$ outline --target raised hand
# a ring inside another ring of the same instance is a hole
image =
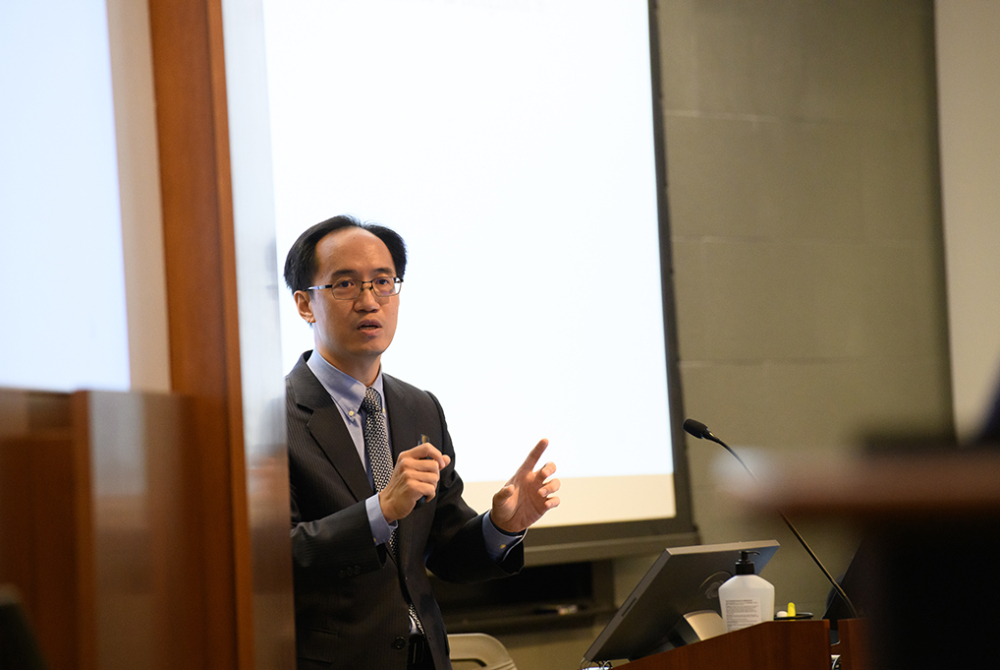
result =
[[[491,520],[500,530],[510,533],[520,533],[535,523],[549,510],[559,505],[560,499],[554,495],[560,488],[559,479],[550,479],[557,469],[551,461],[538,470],[534,469],[548,445],[548,440],[543,439],[536,445],[511,479],[493,497],[491,515]]]

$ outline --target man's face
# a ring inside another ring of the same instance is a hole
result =
[[[301,317],[314,324],[314,339],[317,352],[337,368],[366,384],[372,383],[377,374],[380,357],[392,341],[396,329],[399,295],[377,299],[366,283],[359,297],[353,300],[336,300],[329,289],[295,292],[295,298]],[[368,282],[378,277],[396,277],[396,271],[390,252],[382,241],[369,232],[357,227],[349,227],[331,233],[321,239],[316,248],[317,271],[311,285],[325,285],[348,279],[357,283]]]

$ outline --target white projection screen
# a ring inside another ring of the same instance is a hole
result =
[[[648,0],[263,0],[263,29],[279,273],[291,243],[306,227],[340,213],[389,226],[405,237],[409,252],[395,341],[383,358],[383,371],[435,392],[445,409],[469,503],[480,511],[542,436],[552,441],[545,458],[557,462],[563,504],[529,534],[529,549],[555,539],[587,558],[620,553],[639,535],[659,550],[664,536],[693,532],[679,424],[669,271],[659,195],[654,61]],[[287,290],[280,301],[283,362],[286,372],[313,341]]]

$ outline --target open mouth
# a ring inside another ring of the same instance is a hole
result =
[[[381,328],[381,325],[376,322],[366,321],[359,324],[358,329],[366,331],[372,331]]]

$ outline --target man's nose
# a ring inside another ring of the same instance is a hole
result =
[[[362,285],[361,292],[359,296],[355,300],[355,306],[365,310],[372,310],[377,309],[380,305],[374,293],[373,285],[367,283]]]

